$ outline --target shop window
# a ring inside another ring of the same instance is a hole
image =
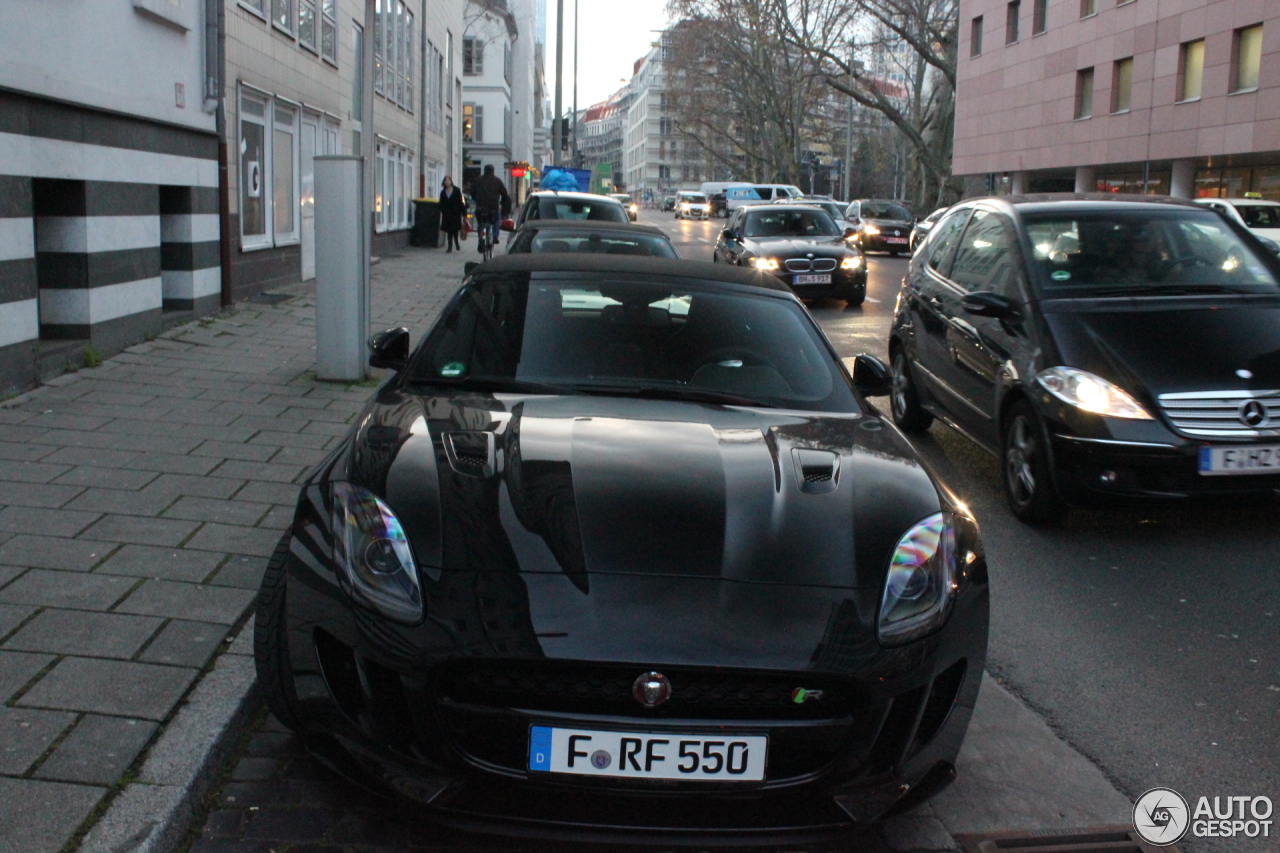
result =
[[[274,111],[274,121],[272,143],[272,197],[274,236],[276,245],[298,241],[297,156],[297,110],[277,104]]]

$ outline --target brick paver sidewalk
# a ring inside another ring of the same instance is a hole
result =
[[[90,828],[227,640],[246,619],[265,562],[291,517],[299,479],[340,437],[373,388],[320,383],[314,379],[314,301],[306,289],[281,304],[245,304],[216,320],[180,327],[91,369],[61,377],[42,389],[0,407],[0,853],[57,852]],[[467,254],[407,249],[374,267],[374,325],[408,325],[418,337],[457,288]]]

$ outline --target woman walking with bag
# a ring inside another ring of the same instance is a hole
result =
[[[441,219],[440,229],[446,234],[447,252],[452,252],[454,248],[461,249],[458,235],[463,226],[463,218],[466,213],[466,203],[461,190],[455,187],[450,177],[445,176],[439,198],[439,208]]]

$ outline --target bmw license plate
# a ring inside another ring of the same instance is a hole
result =
[[[798,285],[811,284],[831,284],[833,275],[829,274],[798,274],[794,276],[794,284]]]
[[[764,779],[768,736],[696,735],[665,733],[616,732],[532,726],[530,730],[529,767],[531,771],[606,777],[707,781],[760,781]]]
[[[1199,464],[1199,474],[1207,476],[1254,474],[1273,474],[1280,473],[1280,445],[1247,445],[1231,447],[1202,447],[1200,451]]]

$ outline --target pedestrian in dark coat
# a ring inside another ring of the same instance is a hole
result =
[[[441,219],[440,229],[446,234],[447,251],[452,252],[454,248],[461,249],[458,235],[463,226],[463,218],[466,213],[466,203],[462,191],[453,185],[451,177],[446,176],[443,181],[438,203]]]

